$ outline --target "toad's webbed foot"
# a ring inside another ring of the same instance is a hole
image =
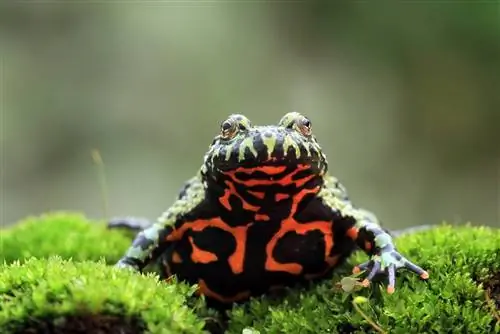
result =
[[[392,250],[381,251],[380,254],[373,255],[370,260],[354,267],[353,272],[358,273],[365,269],[368,273],[367,277],[361,283],[363,286],[368,287],[373,279],[377,274],[385,274],[388,278],[387,293],[393,293],[395,289],[395,274],[398,269],[405,268],[420,276],[424,280],[429,278],[429,275],[426,271],[403,256],[396,250],[392,248]]]
[[[401,254],[397,250],[390,234],[384,230],[381,226],[369,219],[366,219],[367,215],[363,215],[357,224],[353,229],[351,235],[360,247],[370,256],[370,260],[355,267],[352,271],[356,274],[365,269],[368,273],[367,277],[362,281],[362,285],[367,287],[377,274],[382,274],[387,275],[388,282],[387,293],[393,293],[395,289],[395,281],[396,271],[402,268],[408,269],[414,273],[418,274],[423,279],[428,279],[429,275],[426,271],[406,258]]]

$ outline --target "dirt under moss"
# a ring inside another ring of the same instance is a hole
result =
[[[23,333],[143,333],[203,333],[204,321],[195,313],[196,303],[193,308],[188,307],[187,302],[193,295],[195,288],[176,282],[169,284],[160,281],[152,275],[140,275],[126,270],[122,270],[106,265],[104,261],[97,262],[89,261],[76,262],[55,257],[45,259],[32,258],[9,264],[0,264],[0,334]]]
[[[59,317],[29,318],[25,319],[21,319],[20,324],[12,330],[13,334],[69,334],[67,333],[82,334],[92,333],[99,334],[139,334],[146,333],[146,327],[143,320],[138,317],[126,318],[114,315],[96,314],[81,314],[77,315],[71,315]],[[14,327],[12,324],[7,326]]]
[[[486,279],[482,282],[484,286],[485,292],[486,292],[493,303],[494,307],[496,308],[496,312],[495,316],[499,318],[500,312],[500,271],[498,271]]]

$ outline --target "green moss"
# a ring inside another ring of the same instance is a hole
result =
[[[353,308],[352,301],[355,296],[366,296],[369,302],[360,306],[361,310],[386,331],[392,333],[500,333],[500,324],[496,324],[492,312],[485,302],[485,292],[478,282],[486,280],[496,272],[500,272],[500,229],[443,226],[432,230],[402,237],[395,241],[400,251],[428,270],[431,276],[428,282],[421,281],[416,275],[404,271],[398,276],[396,292],[389,296],[378,283],[349,296],[333,288],[333,282],[325,281],[306,290],[292,290],[285,300],[271,303],[267,298],[254,299],[247,305],[236,307],[232,310],[228,333],[241,333],[242,329],[249,327],[264,333],[328,333],[355,331],[360,333],[375,332],[365,319]],[[368,258],[362,254],[357,254],[350,262],[349,267]],[[333,281],[339,281],[342,275],[336,274]]]
[[[55,257],[48,259],[29,259],[22,265],[18,262],[7,265],[0,266],[0,333],[72,332],[69,328],[74,328],[76,321],[83,331],[79,332],[96,332],[100,329],[111,328],[113,333],[122,328],[122,333],[140,333],[144,330],[155,333],[202,333],[203,323],[186,304],[186,300],[195,290],[183,284],[167,284],[159,281],[151,275],[140,275],[108,266],[103,262],[74,262]]]
[[[358,253],[329,280],[324,280],[306,289],[289,289],[285,298],[273,299],[268,296],[254,299],[248,303],[232,308],[227,333],[241,333],[244,328],[252,328],[262,333],[344,333],[348,332],[367,333],[375,332],[372,326],[354,307],[352,301],[357,296],[367,297],[369,301],[358,306],[367,316],[386,331],[392,333],[445,333],[456,332],[479,333],[500,333],[500,323],[495,323],[492,307],[487,305],[482,282],[493,281],[488,279],[500,271],[500,230],[472,226],[453,227],[445,225],[435,229],[401,237],[395,241],[403,254],[429,271],[429,282],[422,281],[414,274],[402,270],[398,275],[396,292],[389,296],[383,289],[387,282],[350,294],[335,289],[335,282],[349,274],[353,265],[367,260],[366,254]],[[46,257],[56,254],[63,258],[89,262],[78,263],[55,260],[31,260],[24,266],[17,264],[4,268],[0,281],[0,299],[1,324],[18,325],[26,314],[38,314],[52,319],[64,310],[73,312],[80,304],[88,314],[128,314],[128,329],[147,324],[157,324],[153,333],[170,332],[181,322],[189,333],[193,327],[200,328],[199,321],[186,307],[183,294],[190,295],[192,291],[181,284],[167,285],[156,283],[153,278],[130,273],[117,272],[101,263],[93,263],[101,258],[112,264],[122,255],[131,242],[130,236],[118,231],[108,231],[101,222],[89,222],[80,214],[56,213],[27,219],[11,229],[0,232],[4,242],[1,256],[9,263],[17,259],[25,260],[31,256]],[[77,277],[85,277],[85,289],[78,289]],[[198,303],[195,311],[200,315],[209,313]],[[147,304],[152,308],[151,314],[141,307]],[[1,305],[8,300],[17,301],[9,304]],[[500,291],[500,287],[491,287],[493,291]]]
[[[29,217],[7,229],[0,230],[0,239],[2,243],[0,250],[0,263],[4,261],[10,263],[16,260],[24,260],[33,256],[41,258],[57,255],[65,259],[72,259],[76,261],[87,260],[97,261],[102,258],[108,263],[115,263],[124,253],[130,245],[130,237],[118,231],[109,231],[103,222],[95,221],[90,221],[80,214],[76,213],[54,212],[35,217]]]

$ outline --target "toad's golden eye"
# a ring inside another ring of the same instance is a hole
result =
[[[311,128],[312,125],[309,119],[305,117],[302,117],[298,119],[296,125],[298,129],[303,135],[307,136],[311,135],[312,131]]]
[[[237,131],[238,130],[237,123],[234,119],[231,118],[221,123],[221,137],[226,140],[233,138]]]

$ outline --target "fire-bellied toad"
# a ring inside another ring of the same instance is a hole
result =
[[[148,226],[137,235],[132,245],[117,265],[141,271],[149,262],[160,259],[166,276],[175,275],[180,279],[199,286],[199,291],[210,300],[226,303],[243,300],[251,296],[261,294],[276,286],[284,286],[324,276],[338,265],[358,247],[370,255],[372,260],[354,267],[355,271],[367,269],[368,275],[363,282],[366,287],[376,274],[383,273],[388,276],[387,292],[392,293],[395,287],[395,270],[404,267],[427,279],[428,273],[411,262],[397,251],[389,234],[379,225],[376,217],[370,212],[355,207],[348,198],[346,190],[336,178],[328,174],[327,160],[311,130],[311,122],[298,112],[290,112],[283,117],[276,126],[254,126],[244,115],[232,115],[221,124],[220,134],[215,137],[197,174],[187,182],[176,200],[157,222]],[[138,229],[132,218],[116,221],[109,225]]]

